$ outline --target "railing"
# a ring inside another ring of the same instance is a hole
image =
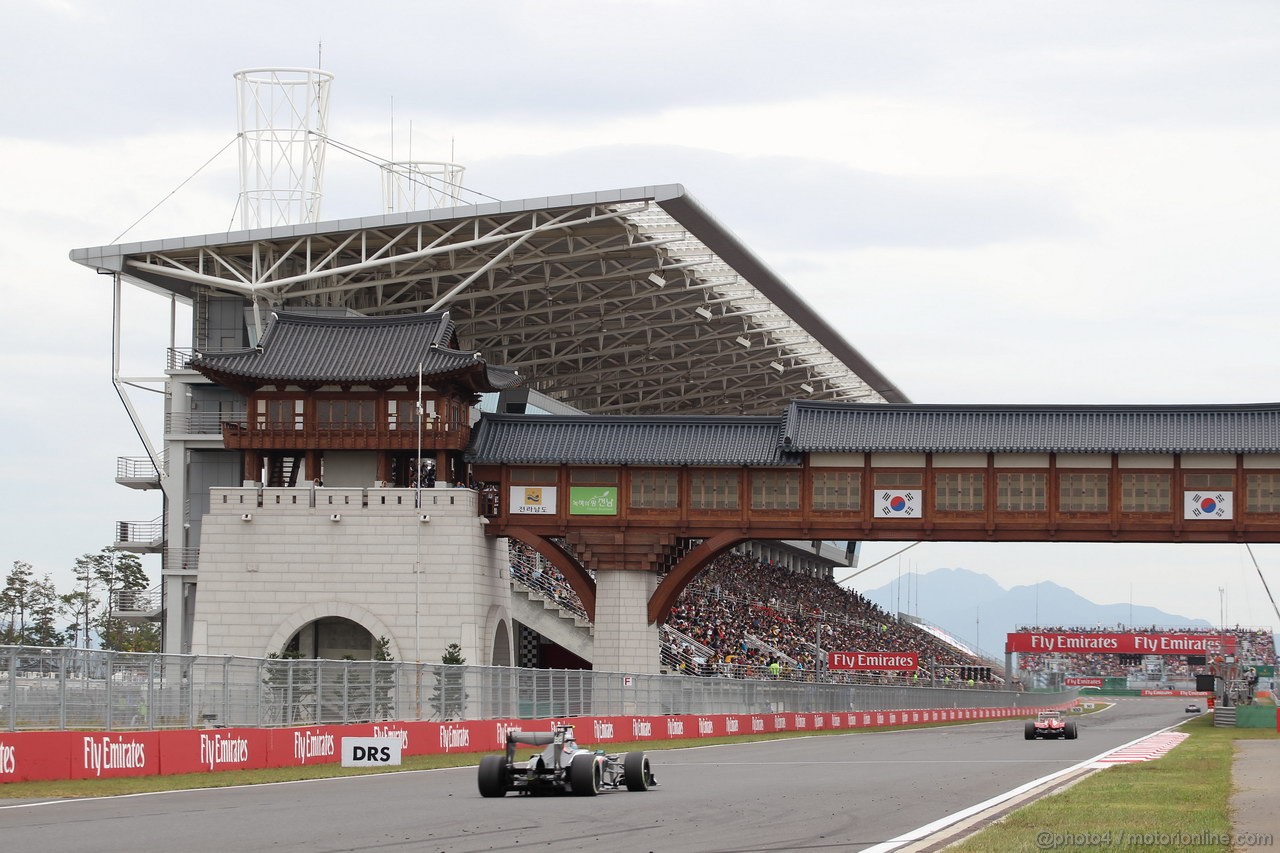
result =
[[[270,449],[287,449],[298,444],[300,440],[314,441],[325,447],[355,449],[371,448],[390,449],[411,449],[418,446],[419,435],[416,423],[403,421],[394,424],[387,420],[353,421],[342,423],[316,424],[309,421],[274,421],[249,423],[245,416],[224,416],[221,430],[224,442],[229,449],[261,448]],[[470,425],[437,416],[423,418],[421,440],[430,448],[460,449],[466,446],[470,435]]]
[[[161,606],[162,587],[158,585],[148,590],[114,590],[110,597],[111,610],[117,615],[122,617],[132,615],[142,615],[152,613]]]
[[[749,633],[744,635],[744,642],[749,649],[760,651],[777,658],[779,662],[796,668],[800,664],[795,658],[785,653],[756,636]]]
[[[158,472],[155,464],[150,457],[117,457],[116,480],[129,479],[149,480],[156,478],[167,469],[167,450],[159,455],[160,470]]]
[[[512,550],[510,566],[511,576],[521,584],[555,603],[567,611],[584,620],[590,621],[580,599],[557,570],[552,567],[539,555],[529,555]]]
[[[194,356],[209,355],[230,352],[243,352],[245,347],[228,347],[224,348],[206,347],[198,349],[187,347],[166,349],[166,366],[168,370],[189,370],[188,363]]]
[[[709,662],[716,656],[714,650],[674,628],[664,624],[659,628],[659,635],[661,640],[660,659],[663,665],[673,672],[692,675],[714,675]]]
[[[171,370],[178,370],[187,369],[187,363],[195,356],[195,351],[191,348],[167,348],[166,353],[166,369]]]
[[[169,547],[164,550],[164,562],[162,569],[166,571],[187,572],[193,572],[198,569],[199,547]]]
[[[1001,691],[812,683],[779,679],[697,678],[663,675],[364,661],[298,660],[129,653],[82,649],[0,646],[0,730],[173,729],[202,726],[284,726],[390,720],[532,719],[598,715],[663,715],[726,713],[831,712],[974,707],[1031,707],[1071,700],[1074,689],[1052,696]]]
[[[170,412],[165,415],[164,429],[166,434],[189,434],[218,436],[222,434],[224,421],[244,421],[245,413],[227,412]]]
[[[162,541],[164,534],[163,516],[159,516],[151,521],[122,521],[116,522],[114,542],[119,543],[125,543],[147,545]]]

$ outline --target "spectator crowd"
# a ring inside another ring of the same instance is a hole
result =
[[[840,586],[832,580],[812,577],[744,553],[731,552],[719,556],[683,590],[661,630],[663,663],[670,668],[691,675],[748,678],[837,679],[920,685],[976,686],[961,668],[983,666],[965,650],[951,645],[911,623],[897,619],[855,591]],[[526,545],[510,540],[512,577],[580,618],[586,618],[585,608],[562,575]],[[828,651],[916,652],[921,669],[914,672],[830,672],[825,669]]]

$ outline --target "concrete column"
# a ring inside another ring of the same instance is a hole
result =
[[[648,602],[656,588],[657,578],[653,572],[629,570],[598,570],[596,576],[596,607],[595,612],[593,669],[600,672],[655,673],[660,671],[660,643],[658,627],[648,622]]]
[[[163,617],[165,621],[164,630],[164,645],[162,651],[167,654],[182,654],[188,650],[183,646],[187,628],[185,617],[184,576],[179,574],[168,574],[163,577],[164,590],[163,590],[165,609]]]

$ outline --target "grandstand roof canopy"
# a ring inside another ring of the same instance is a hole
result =
[[[263,326],[271,310],[342,310],[370,316],[449,310],[463,351],[479,351],[487,362],[517,369],[533,388],[587,412],[616,414],[677,413],[724,414],[780,413],[795,398],[845,402],[907,402],[907,397],[677,184],[511,201],[73,250],[73,261],[188,300],[235,293],[253,301]],[[212,341],[194,342],[207,355]]]

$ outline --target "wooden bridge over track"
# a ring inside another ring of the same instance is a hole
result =
[[[780,417],[484,415],[466,453],[477,479],[492,484],[486,494],[487,534],[517,538],[542,553],[562,571],[597,621],[597,643],[610,632],[596,612],[602,587],[624,575],[647,574],[649,583],[626,582],[646,595],[643,609],[613,598],[610,617],[630,625],[629,636],[663,622],[681,591],[717,554],[752,539],[1249,543],[1280,542],[1280,404],[1205,406],[941,406],[793,402]]]

